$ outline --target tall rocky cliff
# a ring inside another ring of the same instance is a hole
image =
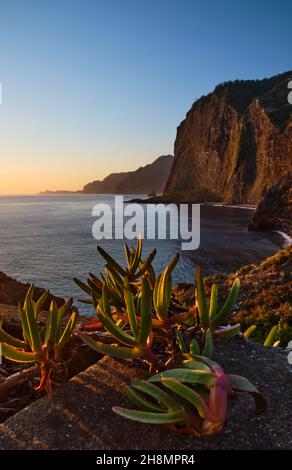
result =
[[[217,86],[213,92],[195,102],[178,128],[175,144],[175,159],[164,192],[165,196],[178,200],[193,191],[211,192],[216,200],[237,203],[258,203],[264,194],[286,174],[291,174],[292,158],[292,105],[288,105],[288,83],[292,78],[292,71],[268,79],[228,82]]]

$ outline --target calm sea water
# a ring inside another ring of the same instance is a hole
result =
[[[94,220],[91,213],[94,205],[101,202],[113,205],[113,196],[78,196],[73,195],[67,196],[48,196],[0,197],[0,270],[24,282],[32,282],[41,287],[50,288],[51,292],[62,297],[72,296],[77,299],[83,295],[71,279],[74,277],[85,278],[89,271],[99,273],[102,269],[103,263],[96,250],[97,242],[92,235],[92,227]],[[238,208],[206,206],[202,205],[201,210],[201,241],[199,249],[193,252],[183,251],[178,265],[174,273],[174,281],[192,281],[196,263],[200,262],[206,275],[218,272],[227,273],[245,264],[259,261],[276,252],[283,244],[283,238],[277,233],[248,232],[246,226],[252,214],[251,210]],[[177,240],[144,240],[145,255],[155,246],[159,250],[154,265],[157,270],[162,269],[177,251],[181,251],[181,242]],[[107,240],[99,243],[119,261],[123,262],[123,240]],[[90,307],[79,305],[83,313],[92,314]]]

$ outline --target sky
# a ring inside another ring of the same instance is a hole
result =
[[[152,161],[160,155],[172,153],[177,127],[194,101],[203,94],[207,94],[219,83],[226,80],[265,78],[291,69],[292,49],[291,33],[292,17],[292,1],[251,1],[137,0],[0,0],[0,81],[2,85],[2,103],[0,107],[0,194],[35,194],[42,190],[79,189],[89,181],[103,178],[111,172],[135,169]]]

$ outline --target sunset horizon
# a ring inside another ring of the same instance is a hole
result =
[[[88,1],[85,9],[80,1],[56,3],[46,1],[34,9],[34,0],[29,0],[25,5],[2,4],[0,31],[2,102],[0,106],[0,149],[1,159],[0,194],[35,194],[47,190],[79,190],[90,181],[102,179],[110,173],[133,170],[152,162],[160,155],[172,154],[178,126],[195,100],[211,92],[218,83],[231,80],[262,79],[289,70],[290,42],[284,41],[289,19],[280,9],[277,13],[268,3],[263,11],[260,2],[253,2],[253,18],[241,4],[231,8],[232,2],[226,0],[224,9],[218,4],[198,5],[194,2],[185,0],[183,11],[175,0],[135,4],[130,0],[120,3],[114,0],[105,3]],[[253,29],[257,12],[265,19]],[[277,28],[276,40],[268,31]],[[281,53],[285,42],[286,54]]]

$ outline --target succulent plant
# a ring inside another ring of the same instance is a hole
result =
[[[26,363],[39,363],[41,371],[41,380],[39,386],[35,390],[46,390],[49,396],[51,393],[51,372],[62,359],[62,355],[64,348],[74,333],[78,318],[78,312],[76,308],[72,306],[73,300],[69,299],[59,308],[55,300],[52,301],[45,327],[38,326],[38,315],[49,293],[47,290],[36,303],[33,298],[34,288],[33,283],[27,292],[23,307],[19,302],[18,309],[21,321],[23,340],[14,337],[4,331],[0,324],[0,338],[2,353],[4,357],[12,361]],[[65,327],[63,327],[63,321],[65,317],[71,310],[72,312]]]
[[[119,358],[129,359],[138,358],[146,359],[157,368],[161,368],[162,364],[152,351],[151,347],[152,341],[152,322],[153,318],[152,303],[152,291],[148,279],[144,278],[141,285],[140,311],[138,316],[134,295],[131,291],[129,282],[126,280],[124,288],[124,297],[126,317],[124,316],[115,320],[112,314],[109,298],[107,284],[104,282],[102,286],[102,296],[98,299],[93,293],[93,302],[95,306],[98,318],[107,331],[107,337],[101,336],[104,341],[98,341],[80,332],[80,336],[83,342],[99,353],[106,354]],[[131,331],[126,331],[128,326]]]
[[[190,357],[192,358],[198,355],[203,355],[201,356],[207,357],[211,359],[213,354],[213,337],[210,329],[208,329],[203,337],[204,341],[203,347],[200,347],[200,343],[199,342],[196,338],[193,338],[190,345],[189,356]]]
[[[278,325],[274,325],[270,330],[263,343],[263,346],[268,347],[278,347],[280,344],[280,340],[277,340],[278,334]],[[249,339],[255,331],[257,327],[256,325],[251,325],[244,333],[244,338]]]
[[[126,391],[129,398],[140,410],[134,410],[118,407],[113,407],[114,412],[128,419],[144,423],[155,424],[165,424],[171,426],[174,430],[199,436],[214,434],[222,429],[226,418],[229,398],[234,392],[245,392],[253,396],[255,400],[255,413],[259,414],[265,410],[266,404],[265,400],[258,390],[246,379],[240,376],[231,374],[225,374],[221,366],[205,357],[195,355],[191,363],[187,361],[187,367],[164,371],[150,378],[146,381],[140,381],[132,382],[131,387],[127,386]]]
[[[92,275],[86,285],[76,280],[77,284],[91,296],[91,302],[95,307],[97,315],[97,322],[90,325],[91,330],[96,326],[95,338],[90,334],[79,333],[83,342],[99,353],[125,359],[139,358],[148,361],[154,369],[159,370],[167,366],[171,360],[172,351],[175,341],[177,325],[181,325],[188,321],[190,317],[194,320],[194,312],[186,311],[181,308],[177,314],[178,306],[173,304],[171,274],[179,259],[179,254],[175,255],[160,275],[156,277],[155,272],[151,264],[154,252],[148,256],[145,262],[141,259],[142,249],[142,241],[138,238],[137,247],[131,250],[125,244],[125,252],[128,266],[124,269],[103,250],[98,247],[99,251],[106,260],[105,273],[101,275],[101,281]],[[159,355],[154,351],[158,349]],[[100,331],[102,327],[106,331]]]
[[[127,244],[124,245],[125,256],[127,266],[123,267],[108,254],[102,247],[98,246],[98,251],[105,261],[105,272],[101,275],[101,279],[90,272],[86,283],[74,277],[75,282],[89,297],[83,302],[92,304],[92,296],[99,299],[102,295],[102,286],[104,282],[107,287],[108,298],[111,305],[118,308],[122,307],[125,308],[124,289],[125,278],[131,286],[133,292],[137,293],[139,289],[139,279],[143,278],[147,278],[153,287],[155,283],[155,274],[152,263],[156,255],[156,249],[152,250],[145,260],[142,259],[142,238],[138,237],[136,248],[129,248]]]
[[[218,312],[217,303],[218,305],[218,289],[216,284],[212,284],[210,300],[208,305],[206,298],[203,282],[201,271],[201,267],[197,265],[195,276],[196,282],[196,307],[198,310],[198,314],[200,327],[203,332],[211,331],[213,335],[223,339],[231,337],[240,333],[240,324],[221,326],[227,323],[231,315],[239,293],[240,285],[240,281],[238,277],[234,281],[228,297],[223,306]]]

